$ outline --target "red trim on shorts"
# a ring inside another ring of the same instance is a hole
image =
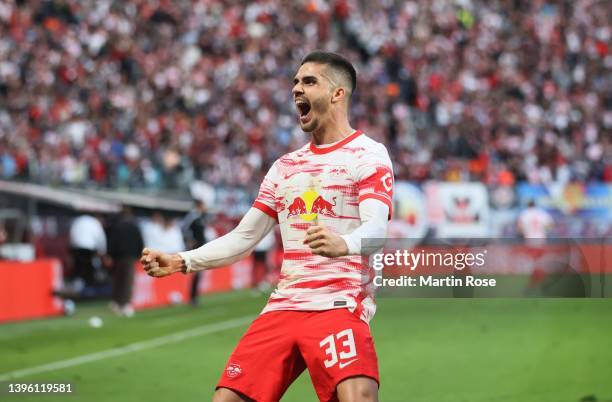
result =
[[[326,154],[333,151],[338,149],[350,142],[357,137],[363,133],[359,130],[356,131],[347,137],[346,137],[337,143],[331,146],[327,147],[317,147],[312,141],[310,144],[310,149],[313,153],[318,154]]]
[[[375,199],[380,201],[384,203],[388,206],[389,210],[388,220],[391,220],[393,211],[393,205],[390,199],[388,198],[375,193],[366,193],[368,194],[361,195],[358,200],[358,202],[362,202],[366,199]]]
[[[261,202],[257,201],[255,201],[252,206],[260,210],[268,215],[274,219],[278,222],[278,217],[277,212],[267,205]]]

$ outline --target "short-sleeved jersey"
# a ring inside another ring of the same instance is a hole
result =
[[[262,313],[279,310],[295,310],[310,311],[346,308],[356,312],[364,321],[369,322],[376,309],[373,295],[372,274],[359,255],[330,258],[312,254],[309,247],[303,243],[307,229],[316,224],[323,225],[337,235],[349,234],[361,225],[358,203],[370,197],[389,205],[389,219],[392,211],[393,177],[391,162],[385,147],[357,130],[351,135],[331,145],[318,147],[311,143],[278,159],[270,169],[262,184],[257,198],[253,205],[279,222],[284,250],[284,256],[279,282]]]

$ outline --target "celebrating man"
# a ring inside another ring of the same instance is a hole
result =
[[[389,156],[384,146],[351,127],[348,120],[350,98],[356,87],[356,72],[350,62],[340,55],[324,52],[312,52],[304,58],[294,79],[293,96],[302,130],[312,136],[309,144],[278,159],[266,175],[253,205],[233,231],[197,249],[176,254],[167,254],[145,248],[141,260],[149,276],[159,277],[178,272],[191,273],[228,264],[247,256],[262,237],[279,224],[284,248],[284,258],[279,282],[262,313],[250,326],[229,359],[214,396],[216,402],[250,401],[265,402],[279,401],[286,390],[306,367],[309,371],[316,391],[321,401],[377,401],[379,379],[377,357],[368,324],[375,311],[370,272],[362,263],[362,238],[385,238],[392,205],[393,174]]]

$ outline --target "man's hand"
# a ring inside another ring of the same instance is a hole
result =
[[[328,229],[322,226],[316,225],[309,228],[306,233],[307,234],[303,243],[310,247],[313,254],[321,255],[327,257],[338,257],[348,255],[348,247],[343,238],[333,233]]]
[[[153,277],[162,277],[170,275],[177,272],[182,272],[184,268],[184,260],[177,254],[168,254],[157,250],[146,248],[142,250],[142,255],[140,260],[147,274]]]

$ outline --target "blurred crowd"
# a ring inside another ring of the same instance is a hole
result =
[[[46,241],[45,249],[51,243],[56,245],[66,239],[65,247],[48,253],[42,252],[40,257],[50,255],[62,261],[63,274],[66,284],[54,292],[64,298],[77,299],[88,299],[110,297],[112,301],[110,307],[115,313],[129,317],[133,315],[132,295],[135,279],[134,266],[141,256],[145,247],[168,253],[173,253],[196,248],[226,233],[237,223],[226,216],[210,214],[207,205],[201,200],[194,200],[193,208],[182,217],[171,211],[154,210],[150,215],[136,215],[131,207],[123,205],[120,212],[112,214],[104,214],[92,211],[85,211],[71,219],[62,219],[63,223],[69,223],[69,231],[58,230],[52,243]],[[269,290],[270,283],[277,280],[280,269],[278,258],[283,254],[276,239],[281,233],[273,230],[258,243],[254,250],[250,286],[262,290]],[[207,282],[202,280],[200,272],[190,276],[189,303],[198,305],[202,286],[207,287]],[[0,246],[3,240],[0,236]]]
[[[568,182],[573,180],[612,182],[612,67],[610,5],[607,0],[415,0],[411,1],[323,0],[283,2],[279,0],[240,1],[236,0],[0,0],[0,177],[44,183],[123,188],[184,188],[196,178],[215,185],[242,186],[255,190],[273,160],[309,140],[299,129],[290,91],[292,79],[301,58],[314,48],[340,52],[356,63],[359,77],[351,113],[353,125],[386,144],[394,161],[397,179],[481,180],[491,185],[509,185],[521,180],[536,183]]]

